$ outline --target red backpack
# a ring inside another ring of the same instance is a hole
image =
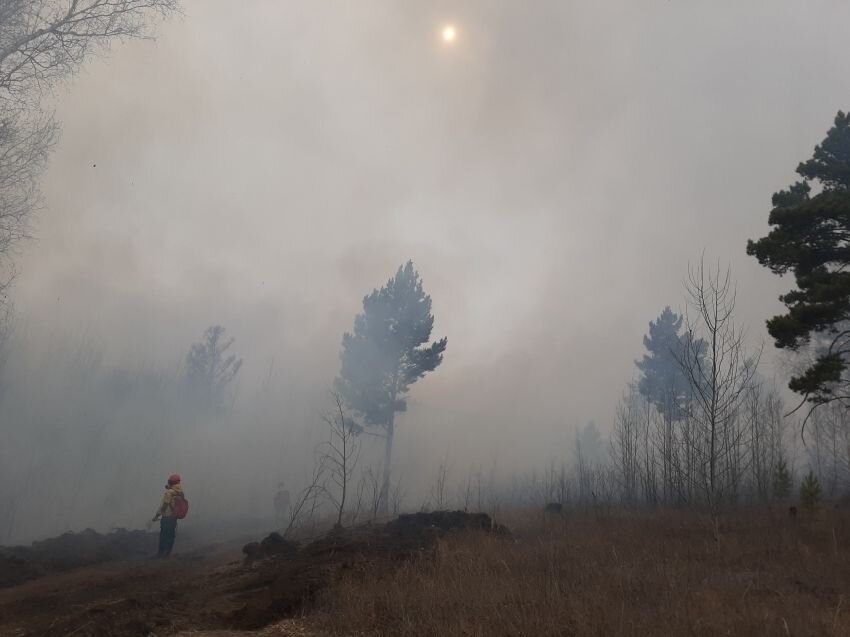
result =
[[[182,519],[186,517],[189,510],[189,501],[182,495],[177,495],[172,498],[171,507],[172,516],[177,519]]]

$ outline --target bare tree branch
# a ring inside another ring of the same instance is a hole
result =
[[[150,15],[164,17],[178,10],[178,0],[0,0],[0,101],[11,100],[31,106],[36,104],[42,92],[56,81],[76,71],[87,55],[97,50],[105,50],[114,39],[149,37],[147,26]]]
[[[75,72],[89,54],[107,49],[114,39],[149,37],[150,16],[164,17],[178,10],[179,0],[0,0],[0,295],[9,286],[13,272],[11,257],[17,243],[29,235],[31,214],[40,206],[38,183],[56,138],[57,126],[51,113],[43,110],[42,97],[55,83]]]

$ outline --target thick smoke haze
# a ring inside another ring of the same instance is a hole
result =
[[[159,26],[156,40],[119,43],[55,92],[55,111],[64,128],[43,183],[44,201],[31,241],[21,246],[13,294],[22,369],[42,370],[56,352],[91,346],[105,367],[179,371],[189,347],[209,324],[225,325],[244,361],[232,422],[211,425],[210,439],[237,442],[218,445],[213,458],[194,448],[192,487],[198,492],[201,473],[222,498],[266,500],[279,479],[297,482],[316,439],[339,361],[340,342],[367,294],[412,258],[434,303],[434,338],[449,337],[445,363],[412,389],[409,411],[398,419],[397,462],[410,486],[431,479],[435,462],[448,457],[457,476],[479,463],[509,473],[569,456],[576,428],[593,419],[605,432],[642,351],[641,335],[664,307],[683,308],[682,279],[699,255],[731,265],[738,284],[738,321],[748,327],[751,345],[766,343],[763,374],[782,369],[763,324],[793,281],[773,276],[745,253],[746,240],[764,235],[771,193],[792,183],[797,162],[809,156],[837,111],[850,103],[846,55],[850,5],[841,1],[731,3],[510,1],[337,3],[197,0],[186,3],[184,15]],[[160,483],[181,458],[154,452],[126,481],[144,484],[137,501],[155,506]],[[438,36],[443,24],[457,24],[458,41],[447,47]],[[69,449],[82,453],[87,441],[67,431]],[[56,423],[75,422],[63,405],[55,405]],[[29,400],[52,399],[42,386],[29,390]],[[20,536],[57,530],[20,527]],[[12,478],[23,480],[23,460]]]

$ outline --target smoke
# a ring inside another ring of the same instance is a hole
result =
[[[16,444],[5,448],[3,481],[47,503],[48,514],[15,521],[15,537],[29,537],[70,527],[113,523],[96,512],[110,493],[121,499],[121,524],[139,519],[139,508],[155,506],[162,478],[175,469],[194,478],[186,485],[229,514],[247,516],[270,507],[274,484],[300,481],[313,447],[323,434],[319,415],[338,367],[339,344],[367,293],[384,283],[406,259],[413,259],[433,300],[436,334],[450,337],[444,364],[412,389],[409,411],[400,418],[396,458],[411,486],[431,479],[437,462],[448,455],[458,476],[482,466],[509,473],[568,456],[577,430],[593,418],[605,433],[641,350],[643,332],[664,307],[682,308],[682,277],[702,252],[732,266],[739,285],[739,316],[754,344],[767,339],[763,325],[790,282],[775,279],[744,254],[745,240],[764,234],[771,193],[791,182],[797,161],[806,158],[850,93],[843,44],[850,7],[837,2],[689,6],[669,2],[573,4],[549,0],[528,5],[506,1],[323,4],[286,2],[231,3],[188,1],[184,18],[163,25],[156,41],[127,42],[91,62],[55,96],[55,109],[64,129],[43,185],[46,205],[18,259],[20,275],[13,293],[18,319],[3,430]],[[179,380],[187,348],[212,324],[225,325],[243,362],[233,413],[188,427],[167,392]],[[128,374],[135,388],[149,374],[166,388],[118,400],[114,374]],[[458,25],[458,41],[449,49],[437,36],[446,21]],[[97,359],[94,371],[82,375],[79,356]]]

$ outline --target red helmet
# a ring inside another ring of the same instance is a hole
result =
[[[175,473],[169,476],[168,481],[171,484],[176,484],[181,482],[181,477],[180,475]]]

